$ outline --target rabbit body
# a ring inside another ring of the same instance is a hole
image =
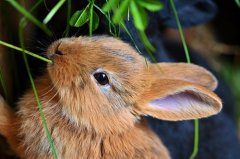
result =
[[[47,73],[35,81],[38,94],[47,125],[55,146],[58,158],[66,159],[87,158],[96,159],[100,158],[107,159],[113,158],[120,159],[125,158],[170,159],[168,151],[159,138],[146,124],[140,116],[149,115],[161,119],[174,121],[206,117],[217,113],[222,109],[221,101],[211,90],[215,89],[217,82],[212,74],[199,66],[184,64],[152,64],[148,62],[134,51],[129,45],[119,40],[113,38],[102,36],[88,37],[69,38],[61,39],[53,43],[48,49],[46,54],[53,62],[53,64],[48,64]],[[0,110],[1,116],[6,118],[0,122],[0,133],[6,137],[11,146],[21,158],[36,159],[46,159],[53,158],[51,148],[44,129],[36,100],[33,92],[30,88],[25,94],[18,103],[19,109],[16,113],[8,109]],[[8,108],[5,106],[1,106],[1,109]]]
[[[47,124],[51,133],[58,156],[59,159],[69,159],[84,158],[96,159],[100,158],[107,159],[117,158],[115,159],[128,158],[153,158],[151,159],[160,158],[166,159],[170,158],[168,152],[159,139],[147,126],[144,121],[139,121],[131,128],[122,133],[117,134],[101,135],[81,124],[77,125],[63,114],[61,104],[57,102],[57,97],[50,99],[55,96],[53,90],[42,97],[49,84],[46,76],[41,80],[41,79],[36,83],[43,109]],[[20,109],[17,115],[17,119],[15,122],[17,126],[15,135],[17,140],[13,146],[22,158],[37,159],[53,158],[51,154],[51,149],[43,127],[42,122],[33,92],[29,90],[20,101]],[[101,122],[99,122],[100,126]]]

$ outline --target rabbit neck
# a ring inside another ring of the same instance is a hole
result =
[[[63,127],[61,127],[58,133],[60,134],[53,135],[54,140],[55,139],[57,147],[59,154],[63,156],[60,158],[77,158],[80,156],[83,158],[105,158],[109,159],[114,158],[141,158],[145,159],[150,158],[161,158],[168,159],[170,158],[167,150],[155,133],[150,129],[149,129],[143,121],[135,124],[135,126],[123,133],[119,134],[115,134],[103,136],[93,131],[86,131],[82,130],[77,132],[72,129],[63,130]]]
[[[144,159],[151,158],[161,158],[168,159],[170,158],[167,150],[155,133],[150,129],[146,125],[143,121],[137,123],[130,129],[126,131],[119,134],[104,135],[96,133],[96,131],[91,131],[80,125],[76,129],[76,126],[72,125],[69,121],[61,117],[50,117],[51,114],[45,113],[49,129],[50,129],[52,138],[53,138],[55,147],[57,151],[58,158],[66,158],[73,159],[81,157],[82,158],[91,158],[95,159],[102,158],[106,159],[117,158],[140,158]],[[19,118],[21,126],[19,134],[16,136],[19,136],[21,142],[18,147],[20,154],[23,158],[34,158],[36,159],[49,158],[49,152],[51,152],[51,148],[43,128],[40,124],[41,124],[41,118],[40,118],[37,110],[29,112],[25,110],[24,115],[24,119],[20,114]]]

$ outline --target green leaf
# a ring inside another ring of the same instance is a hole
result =
[[[143,31],[145,30],[148,24],[147,14],[144,9],[140,6],[139,7],[135,1],[131,1],[130,8],[131,13],[133,17],[134,23],[135,26],[138,30]]]
[[[98,27],[99,25],[99,17],[96,12],[93,11],[93,21],[92,28],[94,32]]]
[[[137,0],[137,3],[141,6],[145,8],[150,11],[155,12],[160,10],[163,9],[163,5],[160,1],[156,0]]]
[[[115,13],[113,17],[113,23],[118,24],[121,20],[122,22],[122,20],[127,14],[128,9],[130,1],[131,0],[124,0],[121,4],[117,11]]]
[[[84,25],[88,20],[89,22],[89,10],[87,6],[84,10],[76,11],[72,16],[70,19],[69,24],[73,27],[80,27]]]
[[[106,2],[102,8],[103,11],[106,12],[111,10],[116,7],[120,0],[110,0]]]
[[[59,1],[48,14],[43,21],[44,24],[47,24],[52,18],[61,7],[65,2],[67,0],[59,0]]]

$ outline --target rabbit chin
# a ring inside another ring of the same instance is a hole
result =
[[[82,130],[91,132],[93,131],[100,135],[106,135],[119,134],[129,130],[130,129],[135,126],[136,123],[140,118],[134,110],[134,106],[122,106],[117,108],[111,103],[106,99],[105,100],[101,97],[96,97],[91,99],[86,92],[86,90],[80,91],[79,90],[74,93],[74,89],[61,89],[58,91],[60,98],[60,104],[62,108],[62,114],[61,112],[62,117],[66,119],[78,130]],[[90,99],[87,102],[86,99]],[[102,99],[100,104],[100,99]]]

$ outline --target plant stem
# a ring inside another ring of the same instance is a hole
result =
[[[24,50],[24,52],[23,51],[23,49],[19,47],[13,45],[0,40],[0,45],[3,45],[10,48],[14,49],[18,51],[20,51],[31,56],[32,56],[46,62],[51,63],[52,63],[52,61],[48,59],[38,55],[26,50]]]
[[[184,36],[181,24],[177,13],[175,5],[173,1],[174,0],[170,0],[170,3],[175,17],[178,28],[182,43],[186,57],[187,61],[187,63],[191,63],[191,62],[188,49]],[[189,159],[193,159],[197,156],[199,144],[199,121],[200,120],[196,119],[194,121],[194,144],[193,151]]]
[[[93,0],[89,3],[91,3],[90,6],[90,13],[89,26],[89,36],[92,36],[93,28],[93,12],[94,0]]]
[[[43,21],[44,24],[47,24],[52,18],[61,7],[65,2],[67,0],[60,0],[52,9],[47,15]]]
[[[64,36],[67,37],[69,36],[70,27],[69,22],[71,14],[71,0],[67,0],[67,22],[66,26],[67,24]]]
[[[148,53],[150,52],[151,54],[148,55],[152,56],[152,52],[153,54],[156,50],[149,40],[145,32],[146,31],[142,31],[138,30],[138,31],[140,38],[144,45]]]
[[[52,34],[52,33],[47,27],[47,26],[42,23],[37,19],[33,16],[24,8],[18,3],[14,0],[5,0],[8,2],[17,10],[21,13],[28,19],[37,26],[41,29],[49,36],[53,35]]]
[[[142,53],[139,49],[133,37],[129,31],[127,27],[123,21],[121,22],[120,23],[120,27],[123,28],[123,29],[127,34],[130,38],[135,47],[139,54],[143,54]]]
[[[180,23],[180,22],[176,9],[175,5],[173,1],[174,0],[170,0],[170,3],[175,17],[178,28],[178,29],[182,43],[182,45],[183,45],[186,57],[188,63],[191,63],[190,60],[189,52],[188,49],[184,36],[181,24]]]
[[[43,111],[43,110],[38,94],[33,78],[31,74],[30,68],[28,63],[26,54],[23,54],[24,61],[27,71],[32,87],[35,97],[39,111],[43,124],[43,127],[47,136],[49,142],[54,158],[54,159],[58,159],[55,147],[49,130],[47,124]],[[22,48],[21,49],[23,53],[25,52],[24,41],[23,37],[24,37],[23,29],[24,29],[26,23],[23,19],[19,24],[19,38],[20,44]]]
[[[94,4],[94,7],[102,13],[108,21],[109,27],[109,32],[114,36],[116,36],[117,32],[116,34],[116,28],[115,24],[112,23],[109,11],[108,10],[107,14],[100,8],[98,6]],[[112,32],[111,27],[113,27],[114,31],[114,33]]]
[[[194,135],[194,148],[192,153],[189,159],[194,159],[197,155],[198,151],[199,139],[199,120],[195,119],[197,120],[194,120],[194,130],[195,128],[194,132],[195,130]]]

